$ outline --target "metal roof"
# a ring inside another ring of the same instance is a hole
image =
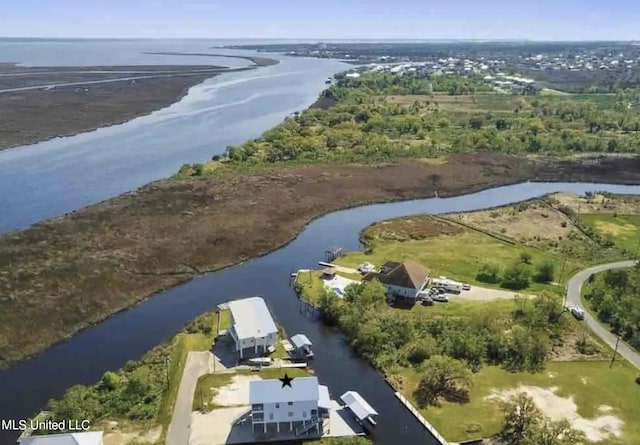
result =
[[[229,308],[231,312],[234,323],[233,327],[239,339],[260,338],[272,333],[277,333],[277,329],[269,311],[263,298],[259,297],[253,297],[229,302]]]
[[[249,392],[250,404],[279,403],[309,401],[318,401],[319,397],[319,386],[317,377],[306,377],[302,378],[294,378],[291,382],[291,387],[285,386],[283,388],[282,383],[279,379],[255,380],[250,382]]]
[[[291,337],[291,342],[295,347],[296,348],[300,348],[304,346],[312,346],[311,342],[306,335],[302,334],[298,334]]]
[[[348,391],[341,396],[341,399],[354,414],[359,420],[363,420],[372,415],[377,415],[378,413],[364,400],[360,394],[354,391]]]
[[[330,409],[331,407],[331,402],[328,387],[323,385],[319,385],[318,388],[319,393],[318,400],[318,407],[321,408],[326,409]]]
[[[103,441],[103,432],[78,432],[80,433],[60,434],[25,437],[19,441],[19,445],[102,445]]]

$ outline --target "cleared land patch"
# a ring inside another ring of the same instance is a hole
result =
[[[418,103],[421,107],[426,108],[454,111],[467,112],[487,112],[491,111],[498,112],[511,112],[516,108],[517,104],[528,106],[527,102],[519,98],[515,98],[511,96],[489,93],[484,94],[466,95],[446,95],[442,94],[426,95],[391,95],[385,97],[386,102],[394,104],[407,105],[411,105]]]
[[[537,407],[548,417],[555,421],[564,419],[569,420],[572,426],[583,433],[590,442],[599,442],[609,439],[616,439],[622,436],[623,421],[619,417],[612,415],[603,415],[592,418],[585,418],[580,415],[573,396],[563,397],[556,394],[558,387],[544,388],[536,386],[520,385],[516,389],[501,391],[496,391],[494,395],[488,397],[505,401],[509,401],[520,393],[525,393],[532,398]],[[597,409],[602,412],[602,407],[605,406],[605,412],[611,412],[613,407],[602,405]],[[586,385],[588,381],[585,377],[580,380]]]
[[[441,406],[422,409],[422,413],[449,441],[460,441],[492,436],[501,429],[503,417],[503,395],[511,395],[523,388],[536,388],[531,395],[546,416],[579,420],[574,426],[602,443],[620,445],[635,445],[640,434],[640,386],[634,383],[635,371],[630,365],[619,362],[611,370],[607,361],[591,362],[550,362],[545,371],[539,373],[509,372],[497,367],[487,366],[473,376],[473,385],[470,391],[470,403],[460,404],[443,401]],[[401,371],[404,394],[412,398],[419,380],[420,373],[412,368]],[[464,419],[453,423],[451,419]],[[479,424],[481,431],[476,431]]]

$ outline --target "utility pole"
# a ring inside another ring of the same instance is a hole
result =
[[[166,381],[167,389],[169,386],[169,379],[170,381],[169,375],[170,357],[168,356],[165,357],[166,369]]]
[[[614,351],[610,364],[609,368],[611,369],[614,363],[616,356],[620,340],[620,337],[619,332],[618,334]]]

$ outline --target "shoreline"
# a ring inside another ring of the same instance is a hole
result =
[[[190,89],[220,74],[217,73],[203,79],[200,79],[184,86],[181,94],[175,97],[170,101],[166,103],[160,104],[155,108],[150,109],[147,111],[142,111],[132,116],[120,119],[115,119],[107,123],[101,124],[89,129],[76,131],[64,132],[32,140],[28,140],[14,145],[0,145],[0,151],[24,148],[56,139],[76,136],[81,134],[90,133],[102,129],[125,124],[138,118],[151,115],[153,113],[168,107],[177,103],[184,99],[188,94]]]
[[[44,257],[56,256],[56,246],[65,243],[64,235],[58,242],[56,232],[73,233],[77,224],[92,232],[88,235],[91,241],[79,240],[81,248],[74,251],[61,253],[61,262],[72,269],[88,262],[88,267],[102,267],[98,281],[103,280],[118,288],[128,290],[105,306],[105,296],[96,291],[91,300],[101,302],[102,310],[68,323],[64,330],[44,331],[20,343],[21,335],[10,338],[10,332],[16,330],[16,325],[9,320],[7,332],[3,334],[5,344],[19,344],[18,349],[5,351],[0,362],[5,367],[24,361],[88,328],[96,325],[116,314],[138,305],[162,291],[181,285],[203,274],[227,269],[274,252],[294,241],[307,226],[317,219],[336,211],[373,204],[411,200],[432,197],[434,189],[406,187],[392,191],[385,190],[372,196],[358,196],[360,192],[337,203],[322,202],[305,209],[295,220],[296,204],[286,208],[280,218],[288,217],[294,221],[274,221],[262,212],[257,212],[253,221],[249,221],[249,227],[241,227],[219,244],[239,245],[235,251],[231,252],[221,246],[223,258],[211,251],[208,258],[202,258],[202,252],[190,252],[186,255],[171,256],[171,251],[167,252],[170,259],[166,264],[158,264],[158,259],[148,264],[149,258],[153,258],[158,250],[168,250],[172,247],[162,243],[158,246],[148,246],[145,240],[137,240],[140,245],[133,248],[146,250],[141,257],[115,268],[109,268],[108,261],[127,254],[123,251],[115,248],[97,253],[108,263],[95,263],[93,242],[110,244],[114,239],[103,239],[105,227],[99,221],[104,217],[108,219],[119,218],[112,213],[133,212],[123,218],[131,225],[134,219],[139,219],[138,211],[147,207],[145,200],[158,198],[163,201],[162,194],[171,200],[177,199],[176,188],[191,195],[203,191],[202,187],[214,181],[218,189],[221,181],[237,189],[237,183],[247,180],[260,183],[266,178],[279,172],[269,172],[260,174],[238,174],[228,178],[218,177],[210,181],[202,180],[161,180],[130,193],[85,208],[68,215],[39,223],[24,231],[7,233],[0,238],[0,243],[6,256],[0,263],[0,277],[5,276],[4,284],[0,279],[0,287],[9,286],[4,289],[17,289],[16,295],[24,294],[25,287],[49,288],[46,275],[51,275],[64,282],[60,287],[74,289],[81,294],[88,279],[92,286],[97,277],[84,277],[82,269],[65,277],[56,276],[61,272],[55,263],[50,270],[42,270],[40,275],[28,286],[11,279],[11,270],[7,270],[9,263],[17,270],[15,278],[34,265],[36,274]],[[640,173],[630,165],[629,177],[615,170],[607,175],[585,172],[573,163],[574,177],[565,177],[557,171],[555,166],[528,166],[533,171],[521,172],[515,177],[503,178],[496,171],[482,182],[463,184],[450,183],[439,189],[438,195],[442,197],[452,197],[527,181],[550,182],[602,182],[622,184],[640,183]],[[324,176],[346,169],[346,176],[366,176],[371,174],[373,169],[385,169],[390,171],[408,169],[406,164],[389,166],[370,166],[366,167],[342,166],[326,166],[313,169],[285,168],[285,175],[305,173],[312,173],[316,182],[311,188],[315,188]],[[194,216],[182,213],[172,216],[176,224],[187,231],[191,229],[199,231],[194,237],[201,242],[211,232],[216,232],[216,226],[202,232],[201,224],[189,221]],[[212,202],[205,206],[205,214],[199,217],[209,222],[221,219],[234,219],[237,209],[223,207],[222,212],[206,213],[213,207],[221,206]],[[26,318],[36,318],[34,325],[47,325],[46,320],[52,318],[57,322],[55,302],[53,307],[27,314]],[[160,212],[146,229],[152,237],[169,229],[163,221],[166,217]],[[40,240],[51,236],[53,245],[48,249],[44,246],[35,253],[27,248],[20,249],[20,243],[25,242],[27,247],[32,244],[34,236]],[[276,224],[280,227],[289,225],[280,230],[272,228],[273,233],[266,234],[268,241],[259,237],[247,240],[246,234],[267,231]],[[194,238],[179,235],[166,241],[171,244],[190,245]],[[113,236],[122,238],[119,223],[106,222],[117,232]],[[27,293],[25,298],[38,301],[47,297],[37,294]],[[348,187],[354,178],[343,179],[339,187]],[[9,303],[5,313],[18,311],[18,307]],[[72,293],[58,296],[66,301],[74,297]],[[26,258],[24,262],[10,260],[15,253],[18,259]],[[251,193],[250,189],[239,190],[240,195]],[[398,184],[392,179],[388,185]],[[137,228],[131,226],[132,232],[137,232]],[[121,242],[127,243],[126,234]],[[127,286],[135,280],[137,285]],[[98,222],[92,219],[98,215]],[[544,171],[551,167],[552,172]],[[144,284],[138,283],[145,280]]]
[[[254,64],[245,67],[231,68],[212,65],[189,65],[177,66],[169,65],[94,67],[22,67],[12,63],[0,63],[0,73],[6,74],[3,81],[34,82],[33,78],[41,79],[42,88],[18,83],[16,87],[26,86],[29,90],[3,92],[0,96],[0,113],[4,114],[7,128],[12,128],[12,133],[6,133],[0,141],[0,150],[19,149],[59,138],[69,137],[127,123],[140,117],[146,116],[184,100],[191,88],[221,74],[253,70],[280,63],[277,59],[254,57],[214,55],[210,56],[248,59]],[[70,76],[85,81],[99,80],[106,83],[82,84],[61,84],[53,88],[46,88],[47,83],[55,84]],[[146,79],[109,81],[109,77],[119,73],[124,77],[128,74],[142,73],[152,76]],[[53,104],[55,109],[55,114],[46,112]],[[46,111],[33,114],[34,108]],[[33,119],[35,114],[40,120]],[[171,55],[189,55],[176,53]],[[28,126],[20,125],[28,122]]]

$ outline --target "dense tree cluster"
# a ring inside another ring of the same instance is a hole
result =
[[[531,255],[527,252],[522,252],[521,258],[503,271],[499,265],[490,262],[482,264],[476,278],[479,281],[492,284],[496,284],[500,283],[502,287],[514,290],[520,290],[525,289],[529,286],[531,278],[540,283],[548,283],[553,281],[555,273],[555,266],[552,261],[546,260],[536,265],[531,264]]]
[[[640,93],[637,89],[620,91],[617,96],[589,96],[521,97],[497,96],[490,93],[472,94],[488,87],[481,82],[455,75],[426,76],[413,75],[397,76],[369,73],[357,78],[343,78],[323,94],[336,105],[328,107],[314,107],[294,115],[278,126],[264,133],[261,138],[227,148],[226,157],[233,162],[255,164],[291,161],[302,162],[367,162],[386,161],[404,158],[431,157],[454,152],[485,151],[519,154],[587,152],[635,152],[640,150],[640,116],[635,109]],[[478,101],[500,99],[504,106],[493,111],[439,105],[443,94],[468,95]],[[384,98],[389,95],[406,95],[417,94],[415,103],[391,103]],[[193,166],[185,166],[192,175],[198,172]]]
[[[636,267],[631,269],[610,270],[596,276],[590,281],[585,297],[596,312],[600,320],[610,325],[613,332],[620,334],[622,338],[636,348],[640,349],[640,269]]]
[[[561,301],[557,296],[544,293],[535,299],[520,298],[513,313],[500,314],[489,308],[467,316],[433,316],[425,317],[418,311],[399,311],[388,307],[385,301],[385,288],[375,281],[348,286],[345,292],[345,299],[338,299],[330,291],[321,296],[319,307],[326,323],[339,325],[357,352],[378,367],[388,370],[396,366],[411,366],[423,371],[434,365],[432,360],[437,360],[439,368],[443,359],[437,357],[443,356],[462,362],[470,371],[477,371],[485,364],[498,364],[512,371],[526,370],[535,371],[543,369],[552,345],[559,341],[567,326],[562,313]],[[438,385],[432,382],[424,385],[432,390]],[[452,362],[447,362],[448,367],[456,367]]]

